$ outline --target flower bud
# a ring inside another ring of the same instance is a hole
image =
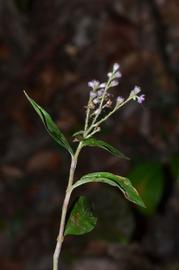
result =
[[[90,91],[90,96],[92,99],[96,97],[97,95],[94,91]]]
[[[118,96],[116,100],[117,103],[120,104],[124,102],[124,98],[120,96]]]
[[[114,87],[118,85],[119,83],[119,82],[115,80],[110,83],[110,87]]]
[[[120,67],[121,66],[117,63],[116,62],[113,66],[113,72],[116,72]]]
[[[89,82],[88,81],[88,86],[92,88],[93,89],[97,89],[98,88],[100,83],[99,82],[99,81],[94,80]]]

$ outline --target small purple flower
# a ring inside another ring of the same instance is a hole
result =
[[[137,86],[136,85],[132,91],[131,90],[130,96],[134,96],[134,101],[136,99],[136,95],[141,91],[141,88]]]
[[[117,103],[119,104],[123,103],[124,99],[123,97],[119,96],[118,96],[116,100]]]
[[[106,83],[101,83],[99,86],[99,88],[105,88],[106,87]]]
[[[144,100],[145,102],[145,95],[143,94],[139,96],[137,96],[137,102],[141,104],[143,103]]]
[[[96,97],[97,95],[95,92],[91,91],[90,92],[90,96],[92,99]]]
[[[135,86],[133,91],[135,91],[133,92],[137,95],[140,91],[141,93],[141,88],[137,86]]]
[[[122,76],[121,72],[117,71],[114,76],[116,78],[121,78]]]
[[[119,82],[115,80],[110,83],[110,87],[114,87],[118,85],[119,83]]]
[[[97,89],[98,88],[100,83],[99,82],[99,81],[94,80],[89,82],[88,81],[88,86],[92,88],[93,89]]]
[[[97,93],[99,98],[100,97],[103,95],[104,91],[103,89],[100,90],[99,89]]]

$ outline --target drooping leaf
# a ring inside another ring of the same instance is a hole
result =
[[[91,173],[84,176],[79,180],[75,183],[73,185],[73,189],[84,184],[94,182],[100,182],[108,184],[115,187],[119,188],[127,199],[132,202],[140,206],[145,207],[145,205],[143,201],[139,195],[137,191],[132,185],[129,179],[121,176],[115,175],[111,173],[105,172],[94,172],[96,173]]]
[[[163,193],[164,183],[164,177],[162,169],[160,164],[159,163],[151,162],[147,162],[138,165],[134,168],[128,176],[131,180],[134,185],[139,192],[146,205],[146,209],[139,209],[145,214],[154,214],[159,203]]]
[[[103,149],[120,158],[130,159],[127,157],[117,149],[109,144],[101,140],[99,140],[92,138],[87,138],[89,139],[84,139],[83,141],[84,145],[94,147],[98,147]]]
[[[25,91],[24,92],[28,100],[31,104],[41,119],[46,129],[50,135],[57,143],[63,147],[72,155],[73,155],[73,151],[70,145],[67,140],[63,134],[59,129],[55,123],[52,119],[50,115],[41,107],[31,98],[29,97]]]
[[[65,231],[65,235],[81,235],[89,232],[94,229],[95,226],[97,221],[97,218],[93,216],[93,215],[89,207],[89,206],[88,202],[86,198],[87,197],[81,196],[75,204],[71,212],[68,220],[66,226]]]

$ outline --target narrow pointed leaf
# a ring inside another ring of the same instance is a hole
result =
[[[145,207],[145,205],[143,201],[139,195],[137,191],[132,185],[129,179],[121,176],[115,175],[111,173],[105,172],[94,172],[96,173],[91,173],[84,176],[79,180],[75,183],[73,185],[73,189],[84,184],[94,182],[100,182],[108,184],[115,187],[119,188],[127,199],[132,202],[140,206]]]
[[[25,91],[24,92],[28,100],[31,104],[41,119],[46,129],[50,135],[57,143],[63,147],[72,155],[73,155],[73,151],[70,145],[67,140],[63,134],[59,129],[55,123],[52,119],[50,115],[41,107],[31,98],[29,97]]]
[[[92,138],[87,139],[83,140],[84,145],[94,147],[98,147],[103,149],[120,158],[130,159],[127,157],[117,149],[109,144],[101,140],[99,140]]]
[[[65,235],[81,235],[89,232],[94,229],[95,226],[97,221],[97,218],[93,216],[93,215],[89,207],[88,201],[87,201],[86,197],[82,196],[81,196],[76,203],[73,208],[71,212],[68,220],[66,226],[65,231]]]

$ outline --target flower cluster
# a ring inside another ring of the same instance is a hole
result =
[[[107,82],[101,83],[98,81],[94,80],[89,82],[88,85],[91,89],[90,94],[90,105],[89,103],[90,108],[95,110],[94,113],[95,114],[99,113],[99,109],[100,110],[106,107],[111,107],[112,105],[111,94],[107,91],[112,87],[116,87],[119,83],[118,79],[119,80],[122,76],[121,71],[120,73],[120,68],[119,64],[115,63],[113,66],[112,72],[107,73],[108,80]],[[141,104],[145,99],[145,95],[143,94],[139,96],[138,95],[141,91],[140,87],[136,86],[135,86],[133,90],[131,91],[129,96],[127,100],[128,101],[132,99],[137,101],[137,102]],[[116,107],[121,107],[122,104],[126,101],[123,97],[119,96],[118,96],[116,100]],[[99,105],[102,103],[102,106]]]
[[[92,109],[96,109],[95,112],[95,114],[99,112],[98,108],[97,108],[102,101],[102,109],[106,107],[111,107],[112,105],[111,95],[112,94],[108,93],[109,88],[117,86],[119,83],[117,79],[121,78],[121,72],[119,71],[120,67],[116,62],[113,66],[113,70],[107,74],[108,78],[108,80],[107,82],[101,83],[98,81],[94,80],[89,82],[88,85],[91,89],[90,94],[90,105]]]
[[[100,82],[95,80],[91,81],[88,84],[89,87],[93,89],[90,92],[90,98],[95,106],[97,104],[100,102],[100,99],[104,92],[105,84],[103,83],[100,84]]]
[[[136,86],[134,88],[126,99],[121,96],[118,96],[113,106],[112,96],[109,92],[109,89],[118,85],[119,83],[119,79],[120,79],[122,75],[120,71],[120,66],[116,62],[113,66],[113,67],[112,71],[107,74],[108,79],[107,82],[101,83],[98,81],[94,80],[89,82],[88,85],[91,88],[89,98],[86,114],[86,119],[85,126],[84,135],[90,137],[92,133],[93,134],[94,134],[99,131],[100,125],[101,123],[105,121],[115,112],[125,104],[131,100],[134,100],[141,104],[145,99],[145,94],[139,95],[141,91],[140,87]],[[104,108],[110,108],[110,111],[108,111],[104,114],[105,113],[101,114]]]

